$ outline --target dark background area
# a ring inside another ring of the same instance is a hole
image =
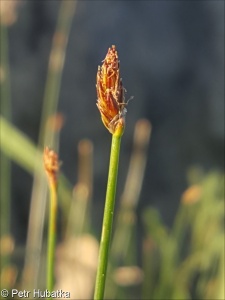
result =
[[[122,142],[117,196],[121,194],[125,180],[132,147],[132,141],[135,122],[140,118],[147,118],[152,124],[152,133],[148,155],[148,161],[138,210],[140,214],[146,206],[151,205],[159,209],[168,226],[172,223],[181,194],[187,186],[187,171],[190,166],[202,167],[205,171],[224,168],[224,1],[78,1],[69,39],[65,60],[60,95],[59,110],[65,117],[65,124],[62,130],[60,145],[60,158],[63,162],[62,171],[73,184],[77,180],[77,145],[80,139],[88,138],[94,142],[94,164],[93,225],[100,229],[104,203],[111,136],[102,124],[96,105],[96,96],[95,83],[97,67],[105,57],[107,50],[112,44],[116,44],[119,55],[124,86],[127,90],[127,98],[134,96],[128,107],[126,130]],[[16,21],[9,29],[9,55],[10,61],[13,123],[37,144],[42,104],[52,38],[56,24],[60,1],[23,1],[18,8]],[[32,178],[19,167],[14,165],[13,170],[12,229],[18,243],[25,244],[32,184]]]

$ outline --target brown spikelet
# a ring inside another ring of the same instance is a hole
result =
[[[186,190],[184,192],[181,199],[182,203],[188,205],[198,202],[200,199],[202,194],[202,190],[200,186],[198,185],[192,185]]]
[[[100,112],[102,120],[106,128],[113,134],[118,130],[122,135],[125,125],[125,116],[126,112],[124,94],[125,90],[122,83],[122,79],[120,77],[120,72],[119,65],[118,54],[114,45],[109,49],[101,67],[98,67],[97,76],[97,82],[96,86],[97,92],[97,106]]]
[[[47,147],[46,146],[44,150],[43,157],[44,167],[50,184],[57,184],[57,176],[59,169],[59,162],[57,153]]]

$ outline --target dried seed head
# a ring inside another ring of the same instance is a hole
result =
[[[97,76],[97,82],[96,86],[97,92],[97,106],[100,112],[102,120],[107,129],[113,134],[122,135],[125,125],[125,116],[126,112],[124,94],[125,90],[122,83],[122,79],[120,77],[119,63],[117,51],[115,46],[113,46],[109,49],[101,67],[98,67]]]
[[[65,118],[64,118],[63,114],[59,113],[58,113],[51,115],[47,120],[47,129],[55,132],[60,132],[60,131],[62,128],[65,122]]]
[[[182,196],[181,200],[183,204],[190,205],[195,203],[199,201],[201,197],[202,193],[202,191],[201,186],[197,185],[193,185],[186,189],[182,195]]]
[[[19,0],[15,1],[11,0],[6,0],[8,1],[1,1],[0,18],[0,23],[5,26],[10,26],[14,24],[17,20],[18,14],[18,8],[22,3],[23,2]]]
[[[56,184],[57,182],[57,176],[59,169],[59,162],[57,153],[47,147],[46,146],[44,150],[43,157],[44,167],[50,184]]]

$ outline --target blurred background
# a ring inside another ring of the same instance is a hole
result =
[[[219,266],[224,265],[221,252],[224,247],[224,73],[224,1],[21,1],[3,1],[1,3],[1,114],[2,118],[1,129],[1,227],[2,245],[8,245],[6,255],[12,263],[4,262],[4,266],[13,265],[15,269],[1,274],[8,286],[28,286],[26,271],[30,263],[37,272],[29,286],[43,286],[40,274],[44,274],[45,214],[47,186],[45,176],[39,171],[41,162],[40,155],[45,144],[57,150],[61,161],[61,206],[59,216],[57,288],[71,288],[71,274],[65,284],[60,278],[66,278],[64,257],[78,245],[83,249],[95,249],[90,253],[80,250],[85,259],[89,256],[92,273],[84,282],[90,282],[90,292],[86,295],[74,293],[74,298],[91,299],[98,244],[101,230],[111,138],[101,121],[96,105],[96,72],[111,45],[116,45],[120,61],[120,67],[127,100],[134,96],[127,107],[126,128],[122,141],[117,194],[115,232],[112,249],[112,260],[109,270],[108,299],[115,299],[185,299],[213,299],[223,299],[224,295],[221,285],[224,275]],[[215,247],[202,262],[204,250],[216,235]],[[182,284],[175,284],[180,275],[183,279]],[[127,250],[118,248],[124,242]],[[32,261],[36,254],[38,267]],[[73,233],[74,225],[81,230]],[[213,234],[205,237],[206,230]],[[69,217],[68,210],[76,215]],[[71,235],[75,240],[68,240]],[[130,239],[124,241],[124,236]]]

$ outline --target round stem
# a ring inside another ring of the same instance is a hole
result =
[[[56,233],[56,227],[57,207],[57,199],[56,184],[54,183],[50,183],[50,200],[49,217],[48,238],[48,242],[47,263],[47,288],[49,292],[53,291],[54,283],[54,259],[55,253]]]
[[[104,214],[101,239],[99,254],[99,259],[96,280],[95,287],[94,300],[102,300],[104,296],[105,283],[106,277],[108,259],[108,255],[111,235],[113,219],[115,198],[117,179],[118,168],[120,148],[121,139],[121,135],[113,135],[112,138],[111,151],[109,168],[107,189],[106,193],[106,197]]]

